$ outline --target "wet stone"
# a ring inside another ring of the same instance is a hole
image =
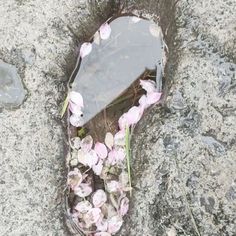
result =
[[[16,67],[12,65],[6,63],[1,60],[0,61],[0,108],[14,108],[22,104],[23,101],[25,97],[26,93],[23,86],[20,76],[18,75]]]

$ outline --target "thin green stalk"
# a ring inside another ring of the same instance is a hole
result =
[[[128,176],[129,182],[130,192],[130,196],[132,195],[132,191],[131,178],[131,166],[130,161],[131,163],[130,147],[130,131],[129,127],[126,127],[125,138],[126,155],[127,162]]]
[[[64,99],[63,106],[61,112],[61,119],[63,117],[65,113],[69,102],[69,99],[68,94],[65,100]]]

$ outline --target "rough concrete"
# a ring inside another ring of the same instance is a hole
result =
[[[236,81],[235,74],[236,67],[235,62],[235,40],[236,36],[235,25],[236,20],[235,15],[236,5],[235,1],[180,1],[177,5],[176,21],[177,33],[175,40],[177,49],[174,53],[178,53],[179,57],[178,64],[173,76],[167,72],[167,79],[173,79],[173,84],[163,108],[154,108],[143,120],[136,130],[139,135],[134,138],[133,147],[133,176],[135,188],[132,210],[126,225],[122,231],[122,235],[150,236],[159,235],[173,236],[178,235],[231,236],[236,235],[236,181],[235,177],[236,163],[236,147],[235,143],[236,131],[236,96],[235,85]]]
[[[235,235],[236,189],[235,171],[236,167],[235,152],[236,123],[235,70],[235,22],[236,2],[228,0],[211,1],[199,0],[180,0],[177,5],[178,9],[176,16],[177,34],[175,38],[176,50],[170,52],[179,56],[177,61],[170,61],[166,76],[173,84],[163,108],[155,107],[141,122],[136,131],[140,134],[133,139],[133,173],[134,191],[131,210],[121,234],[127,236],[194,235],[231,236]],[[9,0],[0,2],[0,58],[8,63],[16,65],[28,92],[27,99],[19,109],[14,111],[2,110],[0,114],[0,176],[0,236],[35,235],[55,235],[62,236],[67,234],[63,224],[61,196],[65,176],[63,154],[63,131],[58,122],[59,107],[65,88],[65,82],[68,77],[66,66],[73,64],[66,55],[73,54],[75,43],[72,32],[67,28],[68,23],[74,30],[80,24],[78,18],[85,14],[83,1],[73,0],[46,1],[34,0]],[[167,13],[165,21],[169,18]]]

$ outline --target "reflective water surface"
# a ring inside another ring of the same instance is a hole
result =
[[[162,57],[162,40],[159,33],[160,28],[152,22],[141,18],[136,24],[131,16],[123,16],[116,19],[110,23],[112,31],[109,39],[105,40],[101,40],[100,44],[93,43],[93,48],[91,53],[82,59],[78,73],[75,78],[72,89],[81,93],[84,99],[84,123],[86,123],[106,107],[120,95],[141,75],[147,70],[155,70],[157,65],[159,65]]]

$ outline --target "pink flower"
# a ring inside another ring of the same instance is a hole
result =
[[[107,150],[106,146],[102,143],[98,142],[95,144],[95,145],[94,149],[97,154],[99,158],[104,159],[106,158],[108,153]]]
[[[155,82],[152,80],[140,80],[140,84],[143,89],[148,93],[154,92],[156,91]]]
[[[112,234],[113,234],[117,233],[120,229],[123,223],[123,221],[121,217],[120,216],[116,216],[116,215],[112,217],[108,220],[108,232]]]
[[[162,93],[157,92],[154,92],[147,94],[147,104],[151,105],[154,104],[160,100]]]
[[[75,127],[81,127],[83,124],[83,120],[80,115],[73,114],[71,115],[69,121],[70,119],[70,124]]]
[[[75,210],[79,212],[80,213],[84,214],[87,213],[91,208],[92,210],[92,205],[89,201],[85,200],[80,202],[75,206]]]
[[[89,54],[90,54],[90,53],[92,50],[92,44],[88,42],[86,42],[82,44],[80,50],[80,57],[83,58]]]
[[[98,232],[100,233],[95,233],[94,236],[111,236],[111,234],[107,232]]]
[[[73,91],[71,91],[69,95],[69,102],[74,104],[75,105],[79,107],[84,107],[83,100],[83,98],[81,94],[77,92]]]
[[[107,132],[105,138],[105,143],[107,147],[111,150],[114,144],[114,138],[112,134],[113,133]]]
[[[103,161],[102,160],[98,160],[100,161],[96,164],[92,166],[92,168],[95,174],[99,176],[101,175],[103,167]]]
[[[108,23],[104,23],[104,25],[103,23],[99,29],[100,33],[100,35],[101,39],[105,40],[109,38],[111,33],[111,28],[109,24]]]
[[[119,118],[118,122],[120,130],[125,130],[128,126],[129,128],[129,122],[127,117],[127,113],[125,113]]]
[[[86,136],[84,139],[81,140],[81,147],[83,151],[87,152],[91,150],[93,143],[93,139],[91,135]]]
[[[84,198],[85,197],[89,196],[92,192],[92,188],[89,184],[85,183],[81,183],[80,185],[75,187],[74,189],[74,193],[80,197]]]
[[[126,119],[127,119],[129,125],[133,125],[138,123],[137,122],[141,119],[143,112],[143,111],[142,107],[134,106],[130,108],[126,115]]]
[[[129,207],[129,199],[126,197],[124,197],[121,201],[120,203],[119,214],[122,216],[126,215],[128,211]]]
[[[121,187],[119,182],[114,180],[110,180],[112,181],[107,182],[107,191],[110,193],[114,192],[118,192],[120,190],[120,186]]]
[[[72,190],[77,186],[81,184],[83,179],[82,175],[78,168],[73,169],[75,170],[69,172],[68,175],[67,183],[68,185]]]
[[[105,190],[99,189],[98,189],[94,194],[92,198],[93,204],[96,207],[101,207],[107,200],[107,196],[105,192],[103,191]]]
[[[86,214],[84,218],[84,219],[87,225],[88,224],[92,224],[97,222],[102,219],[103,216],[100,208],[93,208],[89,210]]]

